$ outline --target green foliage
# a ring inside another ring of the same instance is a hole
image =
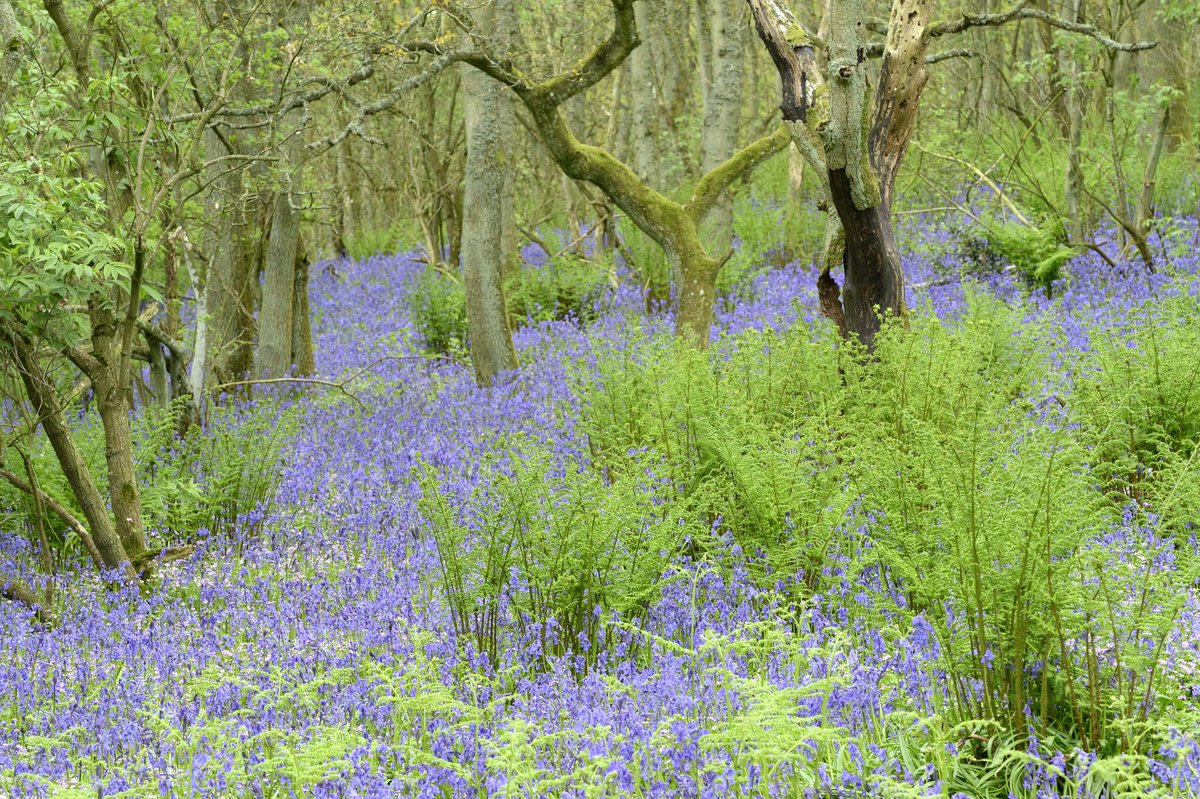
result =
[[[461,281],[455,276],[432,266],[427,266],[410,291],[410,305],[414,330],[421,336],[428,351],[449,355],[464,353],[467,339],[467,329],[465,295]]]
[[[580,376],[584,410],[583,423],[594,462],[617,472],[628,467],[626,453],[645,449],[663,461],[656,469],[669,478],[679,496],[693,502],[718,531],[728,531],[747,552],[764,551],[774,566],[792,571],[817,563],[845,504],[840,475],[830,444],[835,438],[830,428],[842,402],[837,376],[839,356],[826,335],[814,340],[804,328],[784,332],[747,333],[709,357],[676,341],[631,343],[598,359],[595,373]]]
[[[205,426],[190,425],[180,438],[181,421],[187,413],[185,397],[166,409],[148,408],[134,424],[135,462],[142,501],[143,517],[147,529],[173,539],[192,540],[201,530],[211,534],[237,533],[240,539],[249,539],[262,530],[263,518],[282,477],[284,445],[298,431],[299,415],[295,408],[283,408],[275,401],[261,400],[252,406],[215,406]]]
[[[753,281],[773,266],[777,266],[788,259],[779,242],[779,233],[785,227],[786,207],[783,203],[763,202],[752,196],[735,200],[733,225],[736,244],[732,255],[718,274],[717,283],[718,295],[726,300],[753,299]]]
[[[645,469],[609,476],[592,469],[558,465],[538,444],[516,445],[511,475],[502,475],[484,488],[476,487],[461,501],[451,500],[446,483],[425,466],[420,473],[422,496],[419,506],[436,547],[442,573],[440,582],[458,634],[471,641],[495,663],[507,617],[521,640],[540,654],[543,664],[556,655],[581,655],[586,668],[596,661],[605,635],[604,620],[613,612],[636,619],[654,597],[659,580],[688,532],[686,504],[656,502],[660,483]]]
[[[0,318],[9,321],[17,319],[46,331],[60,343],[74,343],[83,334],[76,316],[63,313],[63,306],[81,304],[105,287],[128,277],[130,269],[118,256],[123,250],[120,242],[107,231],[107,217],[98,185],[79,176],[79,165],[74,150],[48,154],[41,148],[0,164]],[[18,140],[35,138],[20,120],[6,114],[2,122]],[[52,114],[57,107],[47,97],[41,110]]]
[[[1066,431],[1036,380],[1048,370],[1038,354],[1036,330],[1021,330],[1010,309],[975,297],[963,322],[952,330],[927,315],[916,318],[911,332],[892,327],[880,338],[876,362],[846,370],[850,408],[839,454],[852,464],[846,473],[861,492],[866,518],[857,530],[863,539],[858,569],[877,562],[906,594],[908,606],[937,622],[955,702],[963,718],[1004,719],[1014,731],[1023,731],[1022,709],[1032,696],[1042,696],[1041,719],[1058,721],[1075,710],[1064,697],[1078,664],[1060,663],[1049,695],[1034,680],[1034,663],[1058,658],[1068,640],[1081,640],[1092,605],[1077,587],[1091,561],[1083,557],[1082,545],[1103,530],[1107,518],[1100,512],[1081,448]],[[983,691],[977,698],[964,686],[978,679]]]
[[[982,245],[976,245],[980,251],[972,260],[976,264],[1012,265],[1030,287],[1041,288],[1049,296],[1053,283],[1061,277],[1063,267],[1078,254],[1076,250],[1063,244],[1059,237],[1045,227],[1031,226],[1003,220],[991,220],[985,225]]]
[[[585,323],[594,319],[597,311],[596,303],[615,281],[611,268],[571,253],[564,253],[539,266],[522,265],[507,278],[504,285],[510,320],[515,323],[570,319]],[[467,341],[467,329],[465,291],[460,277],[437,268],[427,267],[411,290],[413,323],[429,351],[450,355],[463,354]]]
[[[1198,506],[1199,496],[1186,476],[1195,470],[1200,444],[1200,359],[1200,316],[1193,298],[1186,296],[1169,299],[1144,309],[1135,323],[1126,328],[1095,331],[1092,349],[1075,368],[1075,403],[1081,428],[1094,468],[1119,502],[1151,500],[1160,513],[1167,502],[1176,510]]]
[[[542,266],[520,266],[505,282],[506,301],[510,316],[517,321],[546,321],[571,318],[585,324],[596,317],[596,302],[616,282],[611,263],[596,262],[570,252],[566,252],[551,258]]]
[[[352,259],[360,260],[379,254],[389,254],[401,250],[405,245],[419,239],[414,225],[397,223],[387,227],[356,230],[344,242],[346,249],[345,255]]]
[[[251,408],[214,406],[211,420],[203,427],[192,424],[180,435],[187,412],[187,398],[167,408],[149,407],[131,419],[135,466],[146,533],[168,544],[194,540],[201,531],[218,534],[238,533],[241,538],[250,538],[262,530],[263,518],[282,477],[283,446],[298,428],[298,413],[263,400]],[[40,487],[83,520],[83,515],[47,441],[39,435],[29,450]],[[98,419],[89,416],[75,428],[75,440],[102,493],[107,491],[103,430]],[[0,501],[11,509],[12,521],[30,527],[34,511],[31,498],[4,482],[0,486]],[[53,513],[47,513],[46,525],[55,545],[71,552],[80,547],[76,536]],[[5,467],[24,479],[25,469],[16,451],[5,452]]]
[[[922,614],[937,632],[952,719],[988,719],[1019,740],[1027,732],[1024,709],[1031,706],[1042,736],[1052,731],[1100,752],[1131,751],[1139,747],[1123,726],[1140,720],[1156,679],[1152,664],[1198,566],[1188,547],[1172,553],[1174,568],[1151,570],[1170,550],[1148,530],[1181,530],[1200,498],[1193,399],[1196,389],[1194,310],[1172,333],[1141,333],[1144,347],[1157,346],[1158,360],[1109,358],[1077,371],[1099,385],[1100,401],[1112,404],[1095,419],[1115,418],[1098,433],[1081,434],[1074,409],[1046,379],[1049,334],[997,300],[969,295],[966,315],[951,325],[929,314],[914,314],[908,327],[886,326],[870,359],[809,330],[744,334],[706,355],[639,339],[599,357],[594,371],[580,376],[584,426],[594,462],[617,474],[650,457],[680,497],[749,552],[762,552],[766,585],[782,574],[801,575],[803,588],[816,593],[846,591],[871,580],[903,600],[890,613]],[[1165,476],[1148,509],[1121,516],[1097,489],[1092,457],[1126,441],[1127,417],[1147,426],[1147,440],[1172,440],[1170,461],[1155,461]],[[1108,538],[1129,549],[1129,569],[1109,568]],[[879,609],[851,608],[871,627],[889,626]],[[1133,386],[1128,398],[1116,386]]]

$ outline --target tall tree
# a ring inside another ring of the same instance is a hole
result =
[[[662,247],[675,276],[678,295],[676,333],[696,347],[708,346],[716,294],[716,277],[730,253],[713,254],[703,245],[698,226],[724,191],[768,158],[788,146],[788,133],[781,127],[749,144],[700,178],[684,202],[678,202],[652,188],[628,166],[601,147],[580,143],[562,110],[564,104],[594,86],[616,69],[639,44],[633,0],[611,0],[614,28],[604,41],[566,72],[541,81],[531,81],[526,74],[489,51],[468,53],[466,61],[511,88],[528,112],[532,126],[556,164],[570,177],[595,184],[643,231]]]
[[[700,71],[702,88],[703,116],[700,146],[702,171],[709,172],[733,156],[737,146],[745,79],[744,24],[738,24],[739,0],[696,0],[697,17],[705,22],[698,33],[702,38]],[[733,234],[733,197],[727,190],[718,198],[703,224],[706,244],[712,251],[725,252],[731,247]]]
[[[1089,36],[1107,47],[1134,52],[1152,48],[1154,43],[1120,43],[1089,24],[1056,18],[1043,10],[1021,6],[1001,14],[964,15],[953,23],[929,24],[934,0],[893,0],[883,44],[864,41],[869,20],[864,0],[830,0],[827,60],[824,68],[819,64],[816,43],[781,0],[748,0],[758,33],[774,62],[781,81],[781,111],[797,146],[818,172],[827,175],[829,192],[845,237],[831,236],[819,289],[823,311],[836,320],[844,335],[855,335],[870,350],[884,314],[904,315],[904,276],[894,238],[891,208],[896,177],[914,132],[921,96],[929,77],[927,64],[963,53],[955,50],[931,55],[927,52],[933,40],[977,27],[993,27],[1024,19],[1037,19],[1059,30]],[[845,276],[840,299],[827,271],[833,261],[841,261]],[[876,90],[872,96],[870,56],[882,56]]]
[[[491,385],[497,374],[517,368],[502,284],[507,262],[514,257],[512,231],[516,226],[511,191],[514,170],[512,160],[515,118],[512,98],[506,86],[464,63],[462,79],[467,149],[462,222],[462,278],[464,284],[470,353],[479,385]],[[489,38],[498,52],[507,53],[513,41],[516,18],[512,0],[493,0],[474,13],[475,31]]]
[[[284,112],[278,122],[280,185],[274,193],[272,216],[265,257],[261,308],[258,325],[258,343],[255,353],[255,371],[262,379],[285,375],[294,362],[293,345],[297,291],[307,292],[307,285],[297,282],[297,265],[303,258],[300,248],[300,232],[304,155],[305,124],[303,107],[299,106]],[[288,63],[280,72],[282,77],[291,74],[300,55],[300,46],[293,40],[285,50]],[[302,24],[302,13],[296,22]],[[280,94],[284,94],[283,78]]]

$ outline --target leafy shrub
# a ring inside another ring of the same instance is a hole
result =
[[[252,405],[215,406],[205,426],[190,425],[182,439],[175,437],[181,406],[147,410],[135,426],[135,464],[141,489],[144,521],[148,529],[188,540],[201,531],[222,535],[236,532],[240,539],[248,539],[261,532],[264,517],[282,478],[284,447],[299,425],[298,409],[282,407],[277,401],[261,399]]]
[[[1164,501],[1179,502],[1176,489],[1165,489],[1198,455],[1200,444],[1200,359],[1200,316],[1191,297],[1169,299],[1157,309],[1145,308],[1131,327],[1094,331],[1091,350],[1073,370],[1076,405],[1083,439],[1088,446],[1095,469],[1119,502],[1155,500],[1156,508]]]
[[[519,322],[527,320],[537,322],[570,318],[585,323],[593,320],[596,315],[596,300],[609,290],[613,279],[610,266],[567,252],[552,258],[540,266],[522,266],[505,281],[506,302],[510,316]]]
[[[1073,409],[1044,380],[1050,369],[1045,332],[996,300],[969,295],[966,315],[952,326],[927,315],[884,328],[871,359],[803,329],[742,335],[708,354],[688,353],[669,343],[604,354],[581,382],[583,424],[594,460],[617,475],[651,457],[681,496],[746,550],[765,554],[765,583],[794,576],[813,594],[846,593],[872,583],[895,601],[888,618],[899,612],[933,625],[950,703],[950,719],[985,719],[1020,739],[1028,733],[1027,708],[1042,737],[1052,732],[1100,751],[1132,751],[1143,745],[1122,732],[1142,718],[1158,678],[1152,665],[1198,567],[1191,550],[1165,545],[1163,535],[1200,498],[1194,452],[1186,468],[1176,460],[1168,499],[1159,499],[1152,510],[1115,513],[1096,486],[1087,437],[1079,434]],[[869,628],[888,626],[878,607],[848,603],[847,612]],[[1128,552],[1128,569],[1107,567],[1116,547]],[[1151,393],[1150,364],[1135,384]],[[1181,369],[1172,380],[1186,387],[1188,374]]]
[[[282,410],[275,402],[261,401],[253,406],[214,407],[212,419],[203,427],[191,425],[181,439],[178,434],[186,398],[167,408],[149,407],[131,419],[135,466],[144,525],[148,534],[173,543],[194,540],[201,531],[250,537],[258,533],[282,475],[283,447],[299,423],[296,410]],[[59,501],[79,519],[84,517],[47,441],[38,436],[29,451],[41,489]],[[108,491],[103,432],[98,420],[89,416],[75,430],[75,440],[103,496]],[[34,512],[30,498],[5,483],[0,486],[0,493],[17,523],[26,524]],[[51,513],[45,519],[53,543],[67,551],[79,546],[74,534]],[[7,452],[6,467],[21,477],[26,473],[17,453]]]
[[[414,329],[419,333],[429,351],[450,355],[461,353],[464,349],[467,339],[467,329],[465,295],[461,282],[455,277],[444,271],[428,265],[410,291],[410,305]]]
[[[440,582],[457,634],[495,662],[505,627],[512,626],[529,651],[537,653],[545,666],[555,656],[572,655],[585,670],[603,650],[604,620],[614,610],[627,619],[637,617],[654,597],[657,584],[686,534],[683,506],[659,501],[660,484],[648,472],[623,474],[608,480],[592,469],[556,466],[547,453],[528,443],[514,460],[513,472],[454,501],[452,487],[425,466],[420,475],[422,495],[419,505],[427,530],[435,544],[442,573]]]
[[[1029,288],[1040,288],[1049,296],[1054,282],[1062,276],[1062,269],[1078,252],[1062,243],[1059,236],[1046,227],[1026,225],[999,219],[984,221],[983,227],[964,227],[954,232],[948,254],[949,260],[967,274],[985,275],[1000,272],[1010,266],[1020,275]]]
[[[720,531],[730,533],[747,552],[764,551],[774,566],[794,572],[798,567],[819,570],[820,555],[838,518],[828,507],[842,502],[840,473],[827,444],[833,440],[829,426],[841,403],[836,350],[826,336],[814,340],[803,327],[784,332],[745,333],[736,343],[724,343],[713,358],[674,341],[625,347],[597,358],[596,372],[580,376],[584,426],[593,460],[616,473],[629,467],[626,453],[646,450],[662,461],[656,468]]]
[[[418,240],[418,232],[415,225],[398,223],[387,227],[356,230],[345,240],[346,251],[345,255],[358,261],[379,254],[389,254],[397,252],[406,242],[410,243]]]

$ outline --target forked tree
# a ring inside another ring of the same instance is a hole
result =
[[[636,172],[604,148],[579,141],[562,109],[565,103],[592,88],[617,68],[640,44],[633,0],[612,0],[613,30],[598,46],[566,72],[535,83],[504,54],[485,47],[460,57],[464,60],[511,89],[528,112],[531,124],[555,163],[570,178],[595,184],[642,231],[662,247],[674,274],[678,296],[676,333],[697,348],[707,346],[711,330],[718,272],[731,253],[710,251],[701,236],[701,223],[731,185],[789,144],[788,132],[783,126],[747,145],[703,175],[682,203],[654,189]]]
[[[1060,30],[1091,37],[1110,49],[1137,52],[1155,47],[1153,42],[1118,42],[1092,25],[1057,18],[1045,11],[1020,4],[1008,12],[963,16],[950,22],[930,24],[934,0],[893,0],[884,42],[866,42],[866,32],[871,29],[864,0],[832,0],[829,5],[829,42],[821,43],[801,25],[782,0],[747,0],[759,35],[781,76],[781,111],[794,143],[824,182],[836,214],[827,231],[826,254],[817,285],[822,311],[835,322],[844,336],[855,336],[870,350],[885,314],[904,315],[904,276],[895,242],[891,208],[896,177],[914,132],[922,92],[929,79],[928,64],[967,53],[958,49],[930,55],[929,46],[937,39],[978,27],[993,27],[1032,18]],[[829,271],[840,262],[845,271],[840,291]],[[883,56],[873,94],[871,57]]]

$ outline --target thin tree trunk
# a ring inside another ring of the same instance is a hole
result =
[[[38,486],[33,486],[25,479],[7,469],[0,468],[0,479],[4,480],[23,492],[35,497],[47,508],[58,516],[79,538],[98,570],[105,569],[104,559],[97,548],[89,531],[77,517],[60,502],[52,496],[48,494]]]
[[[261,379],[286,375],[293,361],[292,349],[295,278],[299,238],[302,167],[303,148],[302,113],[299,108],[288,113],[281,126],[287,141],[281,147],[285,172],[284,182],[276,193],[265,262],[263,292],[258,328],[258,346],[255,353],[255,372]]]
[[[242,256],[244,249],[235,234],[236,229],[245,226],[236,222],[241,210],[242,175],[238,172],[229,172],[215,165],[208,174],[209,188],[206,198],[206,213],[212,225],[210,236],[203,247],[208,260],[203,277],[204,295],[201,303],[207,316],[205,347],[194,346],[197,356],[202,348],[207,357],[200,380],[194,372],[192,378],[193,391],[200,392],[209,384],[212,373],[228,373],[227,365],[234,357],[244,325],[241,319],[248,301],[246,271]],[[208,159],[230,155],[220,138],[210,130],[205,130],[204,137]]]
[[[20,375],[34,412],[49,440],[65,477],[88,522],[94,542],[107,570],[121,570],[130,580],[136,577],[130,562],[130,557],[116,532],[105,501],[101,495],[67,425],[57,400],[55,387],[46,379],[27,344],[18,340],[13,343],[13,351]]]
[[[129,558],[135,562],[148,549],[143,527],[138,489],[133,459],[132,438],[129,421],[128,384],[124,381],[114,357],[117,353],[116,342],[107,340],[106,336],[93,334],[95,357],[101,361],[100,367],[89,372],[105,437],[105,456],[108,474],[109,492],[115,530]]]
[[[185,249],[184,256],[187,270],[196,300],[196,310],[195,333],[192,348],[192,358],[188,376],[188,380],[192,393],[192,405],[195,415],[199,418],[203,411],[203,400],[207,382],[209,358],[209,322],[208,301],[210,294],[206,282],[190,254]]]
[[[736,150],[740,120],[741,103],[744,90],[744,56],[741,31],[737,28],[735,0],[708,0],[710,46],[702,51],[707,53],[712,62],[701,70],[710,76],[703,98],[704,111],[701,138],[701,171],[707,173],[729,159]],[[701,226],[707,251],[723,255],[731,250],[733,234],[733,197],[727,190],[718,198]]]
[[[506,87],[472,67],[464,65],[462,79],[467,137],[467,156],[463,206],[462,267],[471,355],[478,383],[482,386],[491,385],[497,375],[515,369],[517,365],[503,292],[502,277],[513,254],[504,248],[512,244],[505,232],[514,226],[509,191],[515,120],[511,96]],[[494,0],[476,13],[477,30],[495,35],[503,48],[510,37],[514,13],[511,0]]]
[[[13,10],[9,0],[0,0],[0,111],[4,106],[4,102],[10,82],[15,74],[21,59],[21,50],[23,46]]]
[[[309,295],[309,258],[305,245],[303,235],[299,240],[294,272],[295,286],[293,291],[292,360],[297,375],[305,376],[315,374],[315,350],[312,337],[310,300]]]
[[[1162,108],[1153,137],[1153,141],[1143,174],[1142,185],[1135,217],[1135,225],[1144,237],[1150,232],[1155,214],[1155,196],[1156,175],[1170,124],[1171,108],[1168,104]]]
[[[637,175],[654,188],[661,186],[661,160],[659,156],[657,142],[657,122],[659,114],[656,92],[656,80],[650,33],[652,22],[649,3],[662,0],[642,0],[634,6],[634,13],[642,42],[630,55],[631,94],[633,135],[633,168]]]
[[[1064,196],[1070,231],[1071,242],[1077,245],[1083,241],[1085,236],[1085,227],[1083,205],[1084,184],[1080,152],[1084,119],[1084,99],[1081,95],[1078,77],[1079,70],[1074,59],[1069,55],[1064,55],[1070,75],[1069,85],[1064,89],[1067,129],[1067,170],[1064,179]],[[1082,10],[1083,0],[1069,0],[1068,21],[1079,22]]]

